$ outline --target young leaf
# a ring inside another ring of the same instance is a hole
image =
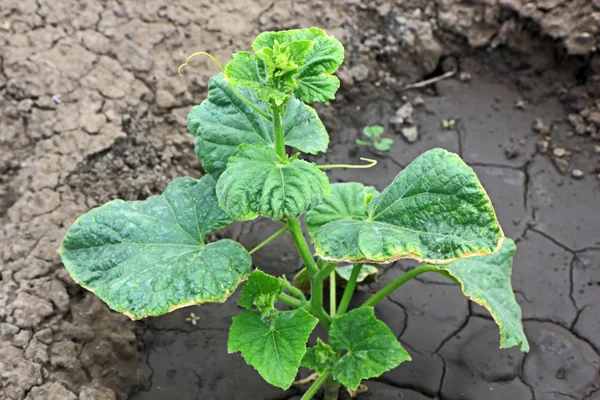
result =
[[[331,185],[331,191],[329,195],[324,198],[322,202],[306,214],[306,224],[309,234],[312,235],[317,229],[326,224],[333,221],[344,220],[360,220],[366,218],[366,198],[369,194],[374,195],[379,193],[372,187],[366,187],[360,183],[353,182],[349,183],[336,183]]]
[[[271,64],[269,57],[263,54],[257,55],[252,55],[247,52],[238,52],[233,55],[233,59],[225,66],[225,77],[228,83],[236,87],[245,87],[250,88],[255,91],[259,99],[264,100],[273,100],[279,105],[284,103],[290,96],[290,92],[283,91],[276,88],[271,84],[275,66]]]
[[[312,163],[297,159],[290,162],[280,161],[272,149],[260,144],[249,145],[244,144],[239,147],[238,154],[230,159],[228,167],[218,180],[217,187],[217,195],[221,206],[231,218],[238,221],[251,220],[259,215],[276,220],[280,220],[285,217],[294,218],[304,213],[319,203],[330,191],[329,182],[326,174],[320,170]]]
[[[208,98],[199,105],[192,108],[188,116],[188,130],[195,136],[196,152],[206,171],[217,179],[225,169],[229,158],[235,155],[240,144],[262,143],[274,149],[274,138],[272,124],[236,96],[221,73],[210,79],[208,89]],[[292,97],[288,104],[283,122],[285,144],[306,153],[315,154],[326,151],[329,141],[327,131],[313,108]],[[236,91],[249,100],[263,112],[268,113],[268,105],[260,100],[253,90],[239,87]]]
[[[363,146],[367,146],[367,147],[371,145],[371,142],[369,141],[362,140],[360,139],[356,139],[356,143],[359,145]]]
[[[339,354],[329,345],[317,338],[317,345],[313,347],[308,348],[302,361],[301,365],[322,375],[324,372],[332,367],[336,360],[340,358]]]
[[[240,244],[230,240],[222,240],[206,245],[204,239],[206,235],[229,224],[232,220],[218,207],[214,180],[208,175],[199,180],[188,178],[179,178],[171,182],[161,196],[153,196],[144,201],[130,201],[114,200],[81,216],[70,228],[61,246],[60,253],[64,264],[73,279],[82,286],[93,292],[115,310],[124,313],[133,319],[164,314],[178,308],[206,302],[224,302],[251,271],[251,257]]]
[[[283,285],[280,279],[267,274],[259,270],[255,270],[250,275],[247,282],[243,288],[238,304],[246,309],[250,309],[255,306],[261,312],[273,309],[277,296],[281,293]]]
[[[384,372],[392,369],[405,361],[410,361],[411,357],[398,341],[395,336],[384,323],[376,319],[373,308],[369,307],[361,307],[333,319],[329,333],[331,345],[338,350],[347,350],[347,353],[334,363],[332,370],[332,374],[335,379],[351,390],[356,389],[362,380],[379,376]]]
[[[275,386],[285,389],[289,388],[294,380],[306,351],[306,344],[310,335],[319,320],[303,309],[277,313],[270,322],[261,318],[260,314],[250,311],[246,311],[234,318],[229,332],[228,353],[240,352],[248,364],[252,365],[267,382]]]
[[[423,154],[402,171],[387,188],[367,205],[366,217],[334,221],[326,224],[313,233],[312,237],[317,254],[325,260],[370,263],[387,263],[400,259],[409,258],[433,264],[446,264],[464,257],[491,254],[501,247],[503,234],[488,196],[473,171],[457,155],[442,149],[434,149]]]
[[[389,138],[383,138],[378,141],[375,141],[373,144],[374,148],[379,151],[389,151],[393,142],[393,139]]]
[[[291,43],[301,40],[309,40],[314,42],[313,47],[306,55],[295,79],[298,85],[294,92],[296,97],[308,103],[326,101],[334,98],[335,93],[339,88],[339,79],[332,75],[338,68],[344,60],[344,47],[336,38],[327,35],[325,31],[317,28],[309,28],[274,32],[264,32],[257,37],[252,46],[256,52],[260,51],[265,48],[273,48],[276,43]]]
[[[364,283],[365,284],[370,283],[376,280],[378,273],[378,269],[372,265],[367,264],[363,264],[360,271],[356,281],[358,283]],[[336,267],[336,274],[346,281],[349,281],[353,267],[353,265],[345,265]]]
[[[383,127],[378,125],[375,125],[371,126],[367,126],[363,128],[363,134],[366,136],[370,138],[374,137],[378,137],[382,135],[384,131]]]
[[[492,255],[465,258],[443,266],[438,266],[439,269],[446,271],[458,280],[465,295],[470,299],[488,309],[500,329],[500,348],[508,348],[518,345],[522,352],[529,352],[529,345],[523,329],[521,309],[515,299],[511,284],[511,276],[512,262],[516,247],[512,239],[506,238],[500,250]]]

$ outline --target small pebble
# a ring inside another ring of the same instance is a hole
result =
[[[52,99],[54,103],[58,105],[62,104],[62,101],[60,99],[60,95],[57,94],[57,95],[52,96]]]
[[[562,157],[566,154],[566,150],[564,148],[560,147],[555,147],[553,151],[554,156],[558,157]]]
[[[526,102],[522,99],[518,99],[515,104],[515,108],[521,110],[525,110],[526,106]]]
[[[460,73],[459,77],[460,81],[465,82],[467,82],[471,80],[472,78],[472,76],[470,72],[464,71]]]
[[[549,142],[546,140],[541,140],[537,142],[537,148],[540,153],[545,154],[548,150],[549,146]]]
[[[413,99],[412,104],[416,107],[418,107],[424,105],[425,101],[424,100],[421,96],[418,96]],[[600,146],[597,146],[599,149],[600,150]]]
[[[578,179],[580,179],[584,177],[584,172],[582,170],[578,169],[574,169],[572,172],[572,174],[573,178]]]
[[[594,151],[596,154],[600,154],[600,145],[595,145],[594,147]]]
[[[520,218],[516,217],[513,219],[513,223],[515,226],[520,224],[521,220]]]

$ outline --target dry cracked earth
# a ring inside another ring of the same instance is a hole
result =
[[[429,148],[442,147],[460,154],[476,171],[491,196],[506,234],[519,242],[513,270],[513,287],[523,309],[526,331],[532,346],[530,354],[498,350],[498,331],[487,312],[463,298],[459,288],[446,281],[425,276],[410,283],[383,302],[377,311],[411,353],[413,360],[371,382],[361,399],[534,400],[600,400],[600,57],[596,53],[600,28],[600,2],[587,0],[373,1],[362,0],[152,1],[0,0],[0,398],[13,400],[298,399],[303,387],[284,392],[266,385],[240,357],[226,352],[227,329],[236,312],[235,297],[226,305],[193,307],[139,323],[113,312],[69,279],[56,253],[63,235],[78,215],[112,198],[141,199],[160,192],[173,177],[203,174],[184,124],[188,109],[205,97],[207,80],[217,69],[207,60],[195,59],[181,78],[175,71],[189,53],[205,49],[224,63],[232,52],[246,48],[259,31],[317,25],[337,36],[347,46],[346,61],[339,73],[343,86],[335,102],[318,106],[332,138],[331,151],[316,161],[357,163],[360,156],[377,157],[380,163],[369,171],[334,170],[331,181],[359,180],[383,189],[406,164]],[[270,273],[293,275],[302,265],[284,236],[254,255],[255,264]],[[376,154],[353,144],[364,125],[381,124],[395,141],[390,153]],[[235,225],[222,233],[251,248],[276,230],[274,225],[262,219],[249,224]],[[382,269],[378,282],[359,290],[357,302],[413,265],[403,262]],[[407,84],[454,71],[455,76],[419,90],[407,90]],[[195,326],[185,320],[192,311],[201,319]],[[450,130],[442,128],[443,121],[455,121]]]

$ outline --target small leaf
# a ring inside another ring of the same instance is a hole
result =
[[[215,182],[208,174],[199,181],[191,178],[179,178],[170,183],[163,195],[151,197],[144,201],[130,201],[114,200],[83,215],[71,226],[61,246],[60,253],[66,268],[73,279],[82,286],[93,292],[115,310],[124,313],[134,319],[164,314],[178,308],[206,302],[224,302],[250,272],[252,258],[240,244],[227,239],[204,245],[204,236],[232,222],[219,207],[215,193]]]
[[[291,162],[281,162],[270,148],[258,144],[250,145],[244,144],[239,147],[238,154],[230,159],[228,167],[218,180],[217,187],[217,195],[221,206],[231,218],[238,221],[251,220],[260,215],[271,219],[278,220],[285,218],[294,218],[304,213],[319,203],[330,191],[329,182],[326,174],[320,170],[312,163],[297,159]]]
[[[225,169],[229,158],[235,155],[240,144],[262,143],[274,149],[273,125],[257,112],[238,98],[224,79],[222,73],[209,80],[208,98],[199,105],[192,108],[188,116],[188,129],[196,138],[196,152],[206,171],[217,179]],[[289,102],[284,116],[283,125],[285,144],[306,153],[313,154],[326,151],[329,141],[327,131],[313,108],[305,105],[293,97]],[[237,91],[262,111],[268,114],[268,105],[260,100],[253,90],[240,87]]]
[[[359,139],[356,139],[356,143],[359,145],[364,146],[370,146],[371,144],[371,142]]]
[[[269,48],[273,48],[276,40],[279,43],[292,43],[298,41],[313,41],[318,38],[326,38],[327,36],[326,32],[318,28],[313,27],[311,28],[297,29],[277,31],[265,31],[258,35],[252,44],[253,51],[257,52],[266,47]]]
[[[267,382],[275,386],[285,389],[289,388],[295,379],[299,367],[306,352],[306,345],[309,336],[319,321],[304,309],[281,312],[275,315],[270,323],[262,318],[259,314],[251,311],[246,311],[239,315],[234,317],[229,334],[228,349],[229,353],[240,352],[248,364],[252,365]]]
[[[457,155],[442,149],[434,149],[423,154],[402,171],[384,191],[372,199],[367,206],[366,217],[334,221],[324,225],[311,234],[317,254],[324,260],[369,263],[387,263],[400,259],[409,258],[433,264],[446,264],[464,257],[490,254],[499,249],[503,239],[503,234],[488,196],[473,171]]]
[[[382,135],[384,131],[384,127],[377,125],[373,125],[375,126],[367,126],[363,128],[363,132],[365,136],[370,137],[378,137]]]
[[[331,193],[322,200],[324,201],[306,214],[306,224],[308,232],[312,235],[317,229],[330,222],[341,220],[360,220],[366,218],[366,197],[370,194],[379,194],[373,187],[366,187],[360,183],[353,182],[349,183],[339,183],[331,184]]]
[[[363,264],[357,278],[357,283],[363,283],[365,284],[374,282],[376,279],[378,274],[378,270],[375,266],[367,264]],[[349,281],[353,267],[353,265],[344,265],[336,267],[336,271],[339,276],[346,281]]]
[[[333,366],[332,372],[333,378],[348,388],[353,390],[357,388],[361,380],[379,376],[384,372],[392,369],[405,361],[410,361],[411,357],[398,341],[395,336],[384,323],[376,319],[373,308],[369,307],[360,307],[333,319],[330,330],[330,343],[336,350],[348,350]]]
[[[340,86],[340,81],[336,76],[323,74],[314,76],[310,75],[306,76],[299,76],[297,79],[299,86],[293,93],[296,97],[309,104],[316,102],[324,102],[335,99],[335,94]]]
[[[329,345],[317,338],[317,345],[313,347],[308,348],[301,365],[320,374],[322,374],[333,366],[334,362],[340,358],[339,354]]]
[[[245,87],[250,88],[255,91],[259,99],[264,100],[273,100],[279,105],[284,103],[290,97],[290,93],[279,90],[271,86],[271,78],[274,72],[274,66],[269,63],[270,59],[262,55],[256,56],[246,52],[238,52],[233,55],[233,59],[225,66],[225,77],[228,83],[236,87]]]
[[[247,282],[243,288],[238,304],[246,309],[250,309],[255,306],[261,312],[272,310],[274,306],[277,296],[281,293],[283,285],[280,279],[267,274],[259,270],[255,270],[250,275]]]
[[[381,141],[375,141],[373,144],[375,149],[379,151],[389,151],[393,142],[393,139],[387,138],[383,138],[379,140]]]
[[[463,291],[468,298],[488,309],[500,329],[500,348],[507,348],[518,346],[522,352],[529,352],[529,344],[523,330],[521,309],[514,296],[511,283],[511,276],[512,262],[516,247],[511,239],[506,238],[500,250],[492,255],[466,258],[443,266],[437,266],[441,270],[446,271],[459,281]]]

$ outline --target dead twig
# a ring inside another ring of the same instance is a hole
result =
[[[454,71],[449,71],[443,74],[433,78],[418,82],[408,85],[401,89],[401,91],[404,91],[419,88],[425,87],[432,84],[451,77],[455,75],[457,71],[453,70]]]
[[[319,374],[317,373],[313,373],[306,378],[295,381],[293,383],[294,386],[302,386],[312,382],[318,379],[319,378]]]

